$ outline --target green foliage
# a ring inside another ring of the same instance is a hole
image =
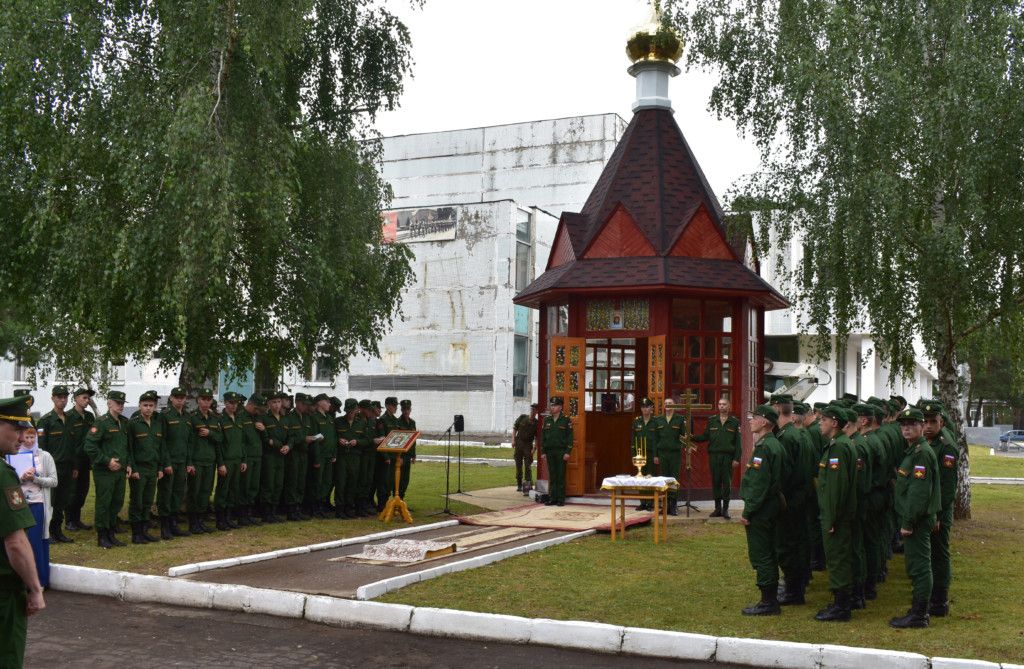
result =
[[[13,0],[0,6],[0,218],[9,258],[0,271],[7,309],[0,313],[0,348],[86,378],[105,361],[158,358],[166,369],[184,363],[183,378],[212,378],[231,361],[253,361],[258,354],[275,366],[307,366],[314,356],[324,356],[339,370],[356,352],[376,353],[376,339],[399,313],[399,296],[411,277],[409,249],[382,242],[380,214],[391,194],[374,167],[380,156],[370,126],[378,110],[394,108],[412,60],[407,28],[373,0],[207,0],[192,3]]]

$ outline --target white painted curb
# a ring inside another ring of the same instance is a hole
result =
[[[544,645],[615,654],[798,669],[1024,669],[1024,665],[951,658],[929,658],[918,654],[886,650],[753,639],[729,638],[588,622],[522,618],[513,616],[353,600],[226,584],[216,584],[58,564],[51,564],[51,589],[110,597],[133,602],[154,602],[180,606],[265,614],[345,627],[370,628],[492,642]]]
[[[596,530],[586,530],[491,553],[445,564],[429,569],[390,578],[360,586],[356,592],[356,600],[371,600],[414,583],[427,580],[451,573],[472,569],[512,557],[532,552],[596,533]]]
[[[168,576],[177,577],[211,570],[231,567],[284,557],[337,548],[357,544],[458,525],[458,520],[450,520],[426,525],[405,527],[376,533],[315,544],[236,557],[195,563],[168,568]]]

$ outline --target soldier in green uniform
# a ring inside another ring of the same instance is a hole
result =
[[[24,530],[36,525],[15,470],[4,460],[3,456],[16,454],[22,442],[22,430],[33,426],[24,396],[0,400],[0,493],[4,497],[0,502],[0,667],[22,667],[27,631],[27,617],[45,609],[43,590],[38,577],[32,547]]]
[[[248,418],[244,411],[239,411],[243,396],[236,392],[228,392],[224,394],[224,409],[219,418],[220,429],[222,434],[221,457],[217,472],[217,481],[214,501],[217,529],[223,531],[239,527],[233,516],[240,505],[240,491],[241,477],[247,470],[247,438],[245,424]]]
[[[107,395],[108,412],[98,419],[90,428],[85,440],[84,448],[92,464],[95,483],[95,509],[94,520],[97,532],[97,542],[99,547],[106,549],[117,546],[125,546],[114,535],[117,516],[124,502],[126,476],[131,476],[133,470],[128,443],[128,421],[122,415],[126,395],[120,391],[110,391]]]
[[[825,560],[817,497],[817,482],[818,470],[816,466],[813,474],[814,486],[807,507],[807,520],[811,549],[811,558],[810,567],[811,571],[825,571]],[[824,402],[815,402],[812,406],[813,411],[804,419],[805,432],[811,444],[816,462],[820,461],[825,444],[820,427],[821,411],[829,405]]]
[[[516,469],[517,491],[522,492],[527,495],[532,486],[532,474],[531,469],[534,457],[535,443],[538,424],[537,418],[540,408],[539,404],[533,403],[530,408],[530,414],[521,414],[513,424],[512,433],[513,450]]]
[[[380,504],[382,499],[385,505],[387,500],[392,494],[394,486],[394,468],[397,460],[392,454],[378,454],[385,456],[386,472],[382,479],[378,481],[377,496],[379,508],[383,508]],[[379,419],[384,428],[379,436],[386,437],[392,430],[399,429],[399,420],[397,415],[398,407],[398,397],[387,397],[384,404],[385,410]]]
[[[161,412],[164,434],[164,439],[170,471],[157,481],[157,502],[158,514],[161,520],[161,538],[166,540],[175,537],[191,535],[189,531],[180,529],[178,516],[186,499],[188,476],[186,470],[191,430],[188,421],[188,414],[185,407],[187,396],[185,389],[181,387],[176,387],[171,390],[168,406]]]
[[[663,423],[655,419],[653,401],[646,397],[640,399],[641,415],[633,420],[631,431],[632,435],[631,442],[631,455],[634,457],[643,450],[647,460],[642,470],[642,474],[649,474],[653,471],[655,455],[659,438],[659,430]],[[653,503],[645,500],[640,503],[637,510],[653,510]]]
[[[863,506],[859,508],[861,518],[865,557],[865,578],[863,588],[863,596],[865,600],[873,600],[877,598],[877,585],[882,568],[884,557],[884,518],[888,511],[886,504],[887,496],[888,476],[886,470],[888,455],[884,444],[878,433],[882,411],[876,404],[865,403],[854,407],[858,417],[858,430],[867,444],[868,458],[866,469],[870,474],[867,478],[868,493]]]
[[[295,393],[294,409],[286,415],[286,423],[289,429],[289,440],[291,450],[285,462],[284,493],[286,508],[286,518],[291,521],[309,520],[310,516],[304,513],[301,507],[305,496],[308,462],[311,445],[315,441],[311,413],[312,398],[304,393]]]
[[[63,525],[65,512],[68,507],[75,484],[73,474],[77,459],[67,427],[68,418],[65,412],[70,392],[66,386],[58,385],[52,388],[51,399],[54,408],[40,418],[37,424],[39,447],[50,453],[54,460],[59,484],[51,493],[52,516],[49,527],[51,541],[61,543],[70,543],[74,540],[63,533]]]
[[[730,401],[722,397],[717,403],[718,413],[708,419],[704,432],[693,437],[693,442],[707,442],[712,492],[716,508],[709,516],[731,518],[728,511],[733,471],[739,464],[742,454],[740,420],[730,414]]]
[[[371,502],[374,506],[377,514],[382,511],[387,501],[387,473],[390,460],[389,454],[379,452],[375,450],[373,459],[372,480],[369,493]],[[382,404],[375,399],[372,403],[375,436],[375,448],[386,437],[388,430],[382,418]]]
[[[682,450],[684,446],[683,441],[688,431],[684,417],[675,413],[676,409],[683,408],[679,403],[665,401],[665,415],[657,419],[662,423],[658,430],[658,439],[654,452],[654,465],[660,469],[661,475],[679,479],[682,463]],[[667,513],[674,516],[678,514],[677,506],[678,502],[678,490],[669,490],[667,499],[668,506]]]
[[[948,420],[943,404],[934,400],[922,400],[920,407],[924,416],[924,436],[933,449],[938,464],[941,499],[941,504],[938,514],[938,530],[931,535],[931,562],[933,577],[933,585],[929,609],[929,615],[943,617],[949,614],[948,593],[951,581],[951,563],[950,536],[953,519],[956,490],[958,482],[958,468],[961,452],[953,433],[946,426]]]
[[[867,578],[868,566],[867,547],[872,543],[866,537],[865,527],[868,520],[868,506],[873,476],[871,465],[873,457],[867,438],[863,433],[865,423],[874,412],[865,404],[859,402],[847,409],[848,419],[846,430],[854,446],[855,455],[857,511],[852,525],[853,587],[851,597],[851,609],[862,609],[866,607],[865,592],[865,585]]]
[[[263,519],[264,523],[276,523],[281,521],[276,514],[282,499],[285,465],[291,449],[290,432],[283,409],[283,402],[286,394],[279,392],[267,398],[267,412],[258,423],[264,426],[260,432],[263,449],[263,458],[260,491]]]
[[[333,475],[333,464],[336,459],[337,437],[334,428],[334,418],[330,415],[331,401],[328,395],[321,393],[313,398],[313,410],[310,415],[311,427],[315,441],[311,443],[310,460],[308,467],[305,498],[306,513],[316,518],[325,518],[330,499],[324,500],[325,494],[329,494],[330,487],[324,478]]]
[[[829,578],[829,587],[833,594],[833,603],[817,613],[815,618],[820,621],[840,621],[849,620],[851,616],[851,593],[853,584],[852,561],[852,527],[856,512],[856,457],[853,445],[843,430],[848,420],[846,410],[835,404],[822,410],[820,422],[823,437],[828,440],[819,463],[817,494],[824,549]]]
[[[565,468],[573,447],[573,427],[571,419],[562,414],[563,400],[559,397],[552,397],[549,403],[549,415],[545,417],[542,429],[542,440],[541,445],[543,452],[542,456],[547,464],[549,479],[549,499],[546,505],[565,506]]]
[[[372,438],[368,435],[366,421],[359,407],[359,402],[353,398],[345,399],[343,407],[344,412],[335,419],[335,429],[337,436],[337,457],[335,471],[335,516],[339,518],[355,518],[360,515],[356,504],[360,499],[360,482],[362,458],[362,452],[367,443],[372,443]]]
[[[781,612],[778,597],[779,570],[774,540],[781,501],[781,489],[784,473],[785,453],[781,444],[774,436],[774,429],[778,419],[776,411],[768,405],[760,405],[754,409],[750,418],[750,426],[755,444],[740,485],[740,496],[745,504],[740,521],[745,529],[750,563],[756,574],[756,584],[761,594],[760,601],[743,609],[743,615],[775,615]]]
[[[242,426],[245,437],[245,457],[246,469],[241,474],[239,484],[239,498],[240,502],[238,522],[242,527],[261,523],[258,516],[252,512],[259,502],[260,479],[262,474],[263,448],[261,433],[265,428],[260,419],[266,407],[266,400],[260,395],[255,393],[245,400]]]
[[[373,493],[374,485],[374,471],[376,455],[376,447],[379,441],[377,430],[377,417],[371,400],[365,399],[359,401],[358,405],[364,421],[365,438],[360,440],[359,451],[359,477],[357,485],[357,496],[356,507],[359,515],[366,516],[375,514],[376,510],[371,498]]]
[[[197,394],[197,410],[189,416],[187,422],[190,429],[188,455],[186,470],[190,476],[188,496],[189,529],[194,535],[214,531],[204,526],[203,517],[208,510],[216,471],[223,463],[221,449],[223,441],[223,435],[220,425],[219,417],[212,411],[213,393],[211,389],[203,388]]]
[[[941,495],[939,466],[934,452],[924,437],[924,415],[918,408],[909,407],[902,410],[898,417],[901,432],[906,444],[904,456],[897,469],[895,500],[900,534],[903,539],[906,571],[912,585],[912,603],[907,615],[890,620],[890,625],[896,628],[919,628],[928,626],[933,584],[931,537],[937,529],[937,514],[941,508]]]
[[[411,467],[416,461],[416,444],[414,441],[412,445],[402,457],[402,461],[400,477],[399,494],[400,498],[404,499],[410,481]],[[411,412],[412,404],[411,400],[403,399],[400,403],[401,413],[398,420],[398,429],[412,431],[416,431],[416,422],[411,416]]]
[[[66,431],[65,438],[70,440],[69,448],[74,451],[76,461],[72,476],[74,487],[67,509],[66,527],[69,531],[82,530],[89,531],[93,528],[81,520],[81,512],[89,493],[91,464],[84,448],[85,437],[95,421],[95,415],[87,409],[95,393],[92,389],[80,387],[73,394],[73,406],[71,411],[67,413]]]
[[[165,474],[165,468],[170,468],[165,442],[164,423],[156,411],[158,395],[154,390],[143,392],[139,399],[139,410],[128,421],[128,443],[133,470],[129,478],[129,519],[132,529],[132,543],[141,544],[159,541],[147,533],[149,514],[155,498],[157,483]]]
[[[778,416],[776,437],[783,448],[784,456],[782,462],[783,478],[781,491],[785,501],[776,524],[775,545],[780,568],[785,578],[785,588],[778,602],[783,605],[804,604],[810,558],[810,541],[807,531],[807,516],[806,505],[810,498],[810,491],[813,487],[813,470],[817,468],[812,449],[793,422],[793,397],[787,394],[776,394],[771,397],[770,404]]]

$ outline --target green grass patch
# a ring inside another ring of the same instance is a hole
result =
[[[891,560],[889,582],[880,585],[878,598],[846,624],[823,624],[812,619],[815,612],[830,600],[826,574],[817,573],[809,589],[807,606],[787,607],[781,616],[761,618],[742,617],[740,609],[758,598],[747,557],[744,530],[739,524],[678,524],[670,526],[668,544],[652,545],[650,528],[630,529],[625,542],[611,543],[605,533],[481,568],[419,583],[383,597],[383,601],[526,616],[589,621],[727,636],[900,649],[929,655],[1020,662],[1024,654],[1024,629],[1019,602],[1024,601],[1024,488],[1005,486],[978,486],[974,494],[974,519],[954,525],[953,544],[954,574],[952,616],[935,620],[929,630],[893,630],[887,623],[890,617],[905,613],[911,598],[901,555]]]
[[[1024,477],[1024,457],[1012,457],[1004,455],[990,455],[990,447],[981,445],[969,445],[971,476],[992,477]]]
[[[513,459],[513,451],[511,447],[492,448],[477,446],[462,446],[462,454],[464,458],[478,458],[509,459]],[[447,454],[447,446],[443,445],[420,445],[416,445],[417,455],[438,455],[443,456]],[[453,443],[451,450],[451,455],[454,462],[457,457],[458,453],[457,444]]]
[[[69,533],[75,540],[73,544],[51,544],[51,562],[150,574],[165,575],[169,567],[194,562],[238,556],[377,532],[404,526],[400,521],[386,525],[375,518],[351,520],[340,520],[332,518],[243,528],[234,530],[107,550],[98,548],[94,531]],[[446,516],[431,516],[444,508],[445,473],[443,464],[418,463],[413,466],[412,477],[406,500],[412,509],[415,524],[425,524],[445,520]],[[508,471],[484,465],[464,465],[463,470],[463,490],[473,490],[509,485]],[[452,500],[450,507],[456,514],[468,514],[482,511],[479,507]],[[90,489],[90,496],[82,513],[87,523],[93,524],[94,500]],[[120,540],[129,543],[131,532],[118,535]],[[456,490],[455,471],[453,466],[451,490]],[[121,514],[122,518],[128,517],[126,508]]]

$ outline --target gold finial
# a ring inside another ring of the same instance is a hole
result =
[[[627,55],[633,63],[644,61],[658,61],[674,63],[681,58],[683,50],[683,42],[681,37],[665,20],[661,12],[660,0],[654,0],[651,4],[651,12],[647,21],[633,29],[626,46]]]

